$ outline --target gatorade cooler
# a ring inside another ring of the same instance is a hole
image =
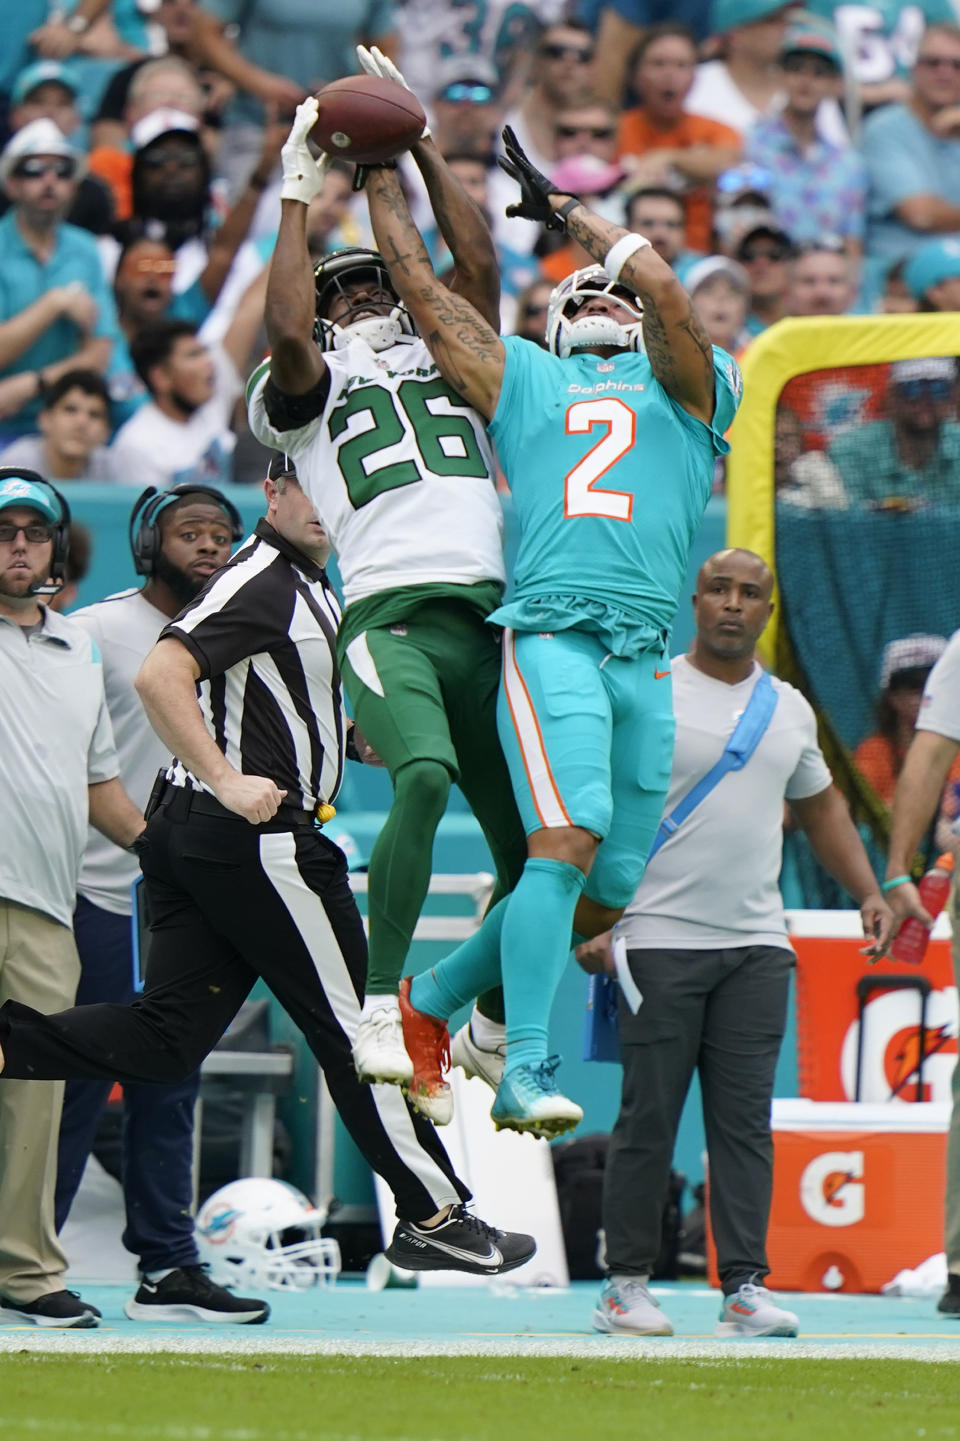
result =
[[[902,1269],[915,1266],[942,1250],[946,1144],[951,1106],[941,1103],[894,1104],[823,1102],[790,1099],[773,1101],[774,1191],[768,1239],[769,1285],[776,1290],[876,1293]],[[708,1270],[712,1284],[718,1284],[715,1249],[708,1230]]]

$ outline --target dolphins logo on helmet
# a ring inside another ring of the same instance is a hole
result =
[[[326,1211],[314,1207],[305,1195],[286,1183],[270,1178],[250,1178],[232,1181],[207,1198],[196,1218],[196,1239],[201,1261],[210,1267],[211,1274],[220,1284],[296,1291],[334,1283],[342,1265],[337,1242],[320,1234],[327,1217]]]
[[[412,318],[397,296],[384,261],[377,251],[356,247],[348,247],[333,252],[319,261],[314,272],[316,295],[316,339],[322,351],[343,349],[354,339],[361,338],[376,352],[414,338],[416,333]],[[327,311],[337,295],[348,301],[344,285],[365,279],[374,280],[382,296],[380,303],[391,303],[389,313],[377,316],[369,314],[353,321],[351,315],[369,309],[369,302],[356,303],[336,323],[327,320]]]
[[[620,283],[611,280],[602,265],[594,265],[574,271],[556,286],[549,299],[546,336],[548,349],[561,358],[566,358],[575,351],[599,345],[608,345],[643,353],[644,349],[641,305],[636,296]],[[622,306],[625,315],[622,322],[611,316],[593,315],[577,318],[582,307],[589,298],[598,294],[609,296]]]

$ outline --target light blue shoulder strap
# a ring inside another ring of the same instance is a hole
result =
[[[670,813],[662,819],[648,857],[648,861],[729,771],[743,768],[752,755],[769,725],[776,707],[778,696],[768,672],[761,671],[745,708],[718,761],[681,799]]]

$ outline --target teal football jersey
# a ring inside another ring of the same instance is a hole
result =
[[[714,347],[716,402],[712,426],[700,422],[674,402],[655,378],[647,356],[626,351],[607,359],[582,353],[563,360],[523,339],[505,339],[506,358],[502,389],[490,429],[513,499],[521,533],[512,599],[491,618],[517,629],[552,630],[579,624],[617,634],[617,617],[637,623],[647,642],[670,629],[691,546],[713,486],[715,458],[730,449],[724,437],[739,404],[742,382],[735,360]],[[590,623],[608,610],[613,625]]]

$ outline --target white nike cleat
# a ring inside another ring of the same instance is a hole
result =
[[[529,1235],[499,1230],[471,1214],[463,1205],[454,1205],[444,1221],[434,1227],[423,1227],[411,1222],[399,1221],[392,1240],[384,1253],[388,1260],[400,1268],[416,1271],[448,1269],[476,1274],[497,1275],[520,1266],[536,1254],[536,1241]]]
[[[609,1334],[625,1334],[637,1336],[673,1336],[673,1325],[661,1310],[659,1304],[650,1292],[644,1280],[637,1276],[621,1274],[608,1277],[602,1287],[593,1318],[593,1329]]]
[[[461,1068],[469,1079],[476,1077],[484,1081],[495,1092],[502,1081],[506,1056],[506,1037],[504,1028],[502,1041],[493,1049],[482,1048],[473,1037],[470,1020],[453,1036],[450,1046],[450,1056],[452,1064]]]
[[[799,1322],[797,1315],[778,1306],[772,1294],[766,1287],[745,1281],[735,1293],[725,1296],[715,1331],[715,1336],[722,1339],[762,1337],[794,1337],[798,1336]]]
[[[359,1080],[372,1083],[389,1083],[407,1086],[413,1079],[413,1064],[404,1046],[401,1016],[398,1006],[392,998],[388,998],[388,1004],[376,1008],[360,1020],[352,1048],[353,1061]]]

